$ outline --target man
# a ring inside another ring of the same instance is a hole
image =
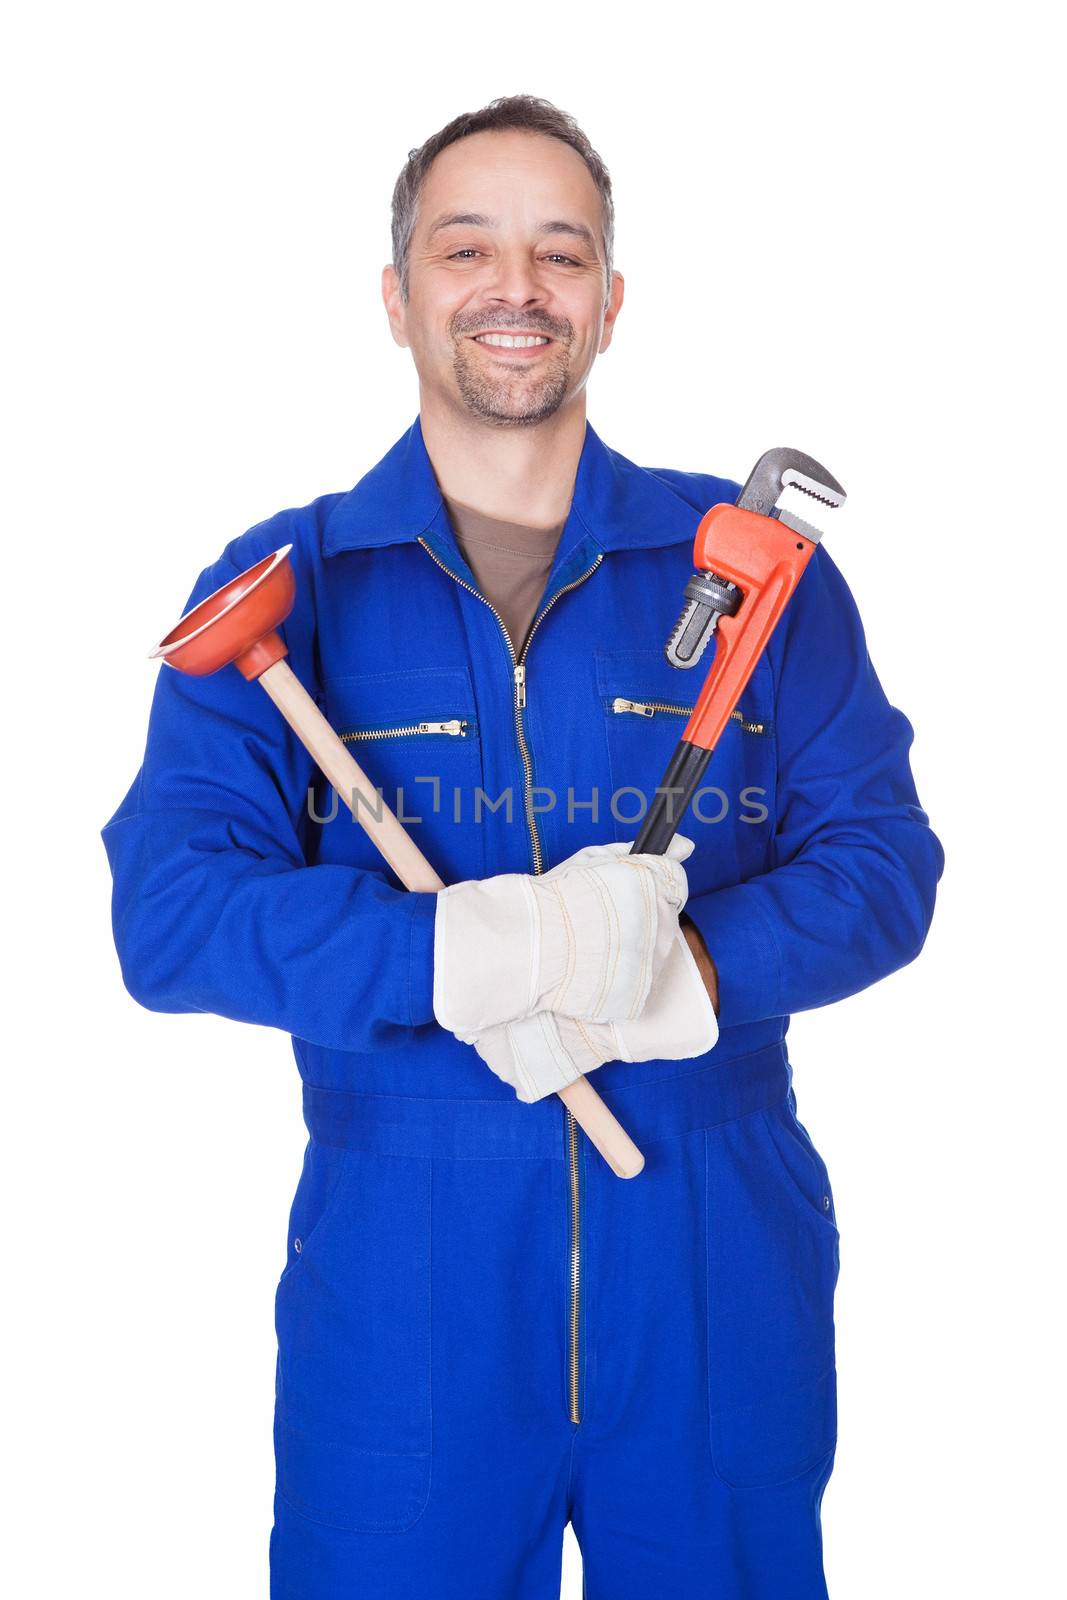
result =
[[[702,514],[739,484],[698,473],[641,469],[606,447],[585,420],[585,383],[622,307],[608,172],[575,123],[546,102],[519,95],[457,120],[412,154],[396,186],[384,299],[395,342],[411,349],[419,377],[419,418],[356,488],[273,518],[234,541],[194,588],[192,604],[281,544],[292,543],[299,596],[284,630],[293,666],[452,888],[440,895],[405,893],[324,786],[271,704],[230,671],[199,681],[161,672],[142,771],[104,835],[115,879],[114,928],[125,980],[136,999],[161,1011],[209,1010],[292,1032],[310,1135],[278,1295],[277,1490],[270,1562],[275,1599],[541,1600],[558,1592],[563,1528],[570,1519],[582,1550],[588,1599],[814,1600],[824,1594],[819,1511],[836,1444],[833,1317],[838,1235],[827,1171],[796,1116],[784,1039],[789,1014],[849,995],[914,958],[926,938],[943,857],[911,782],[908,721],[884,699],[847,586],[823,549],[815,554],[715,754],[715,789],[698,797],[670,860],[625,855],[697,691],[663,659]],[[637,1181],[615,1178],[552,1094],[580,1058],[648,1161]]]

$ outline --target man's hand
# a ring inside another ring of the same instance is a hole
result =
[[[653,985],[648,1001],[638,1017],[613,1023],[598,1023],[568,1017],[546,1009],[479,1033],[470,1040],[494,1074],[514,1087],[518,1098],[529,1103],[555,1092],[610,1060],[631,1063],[660,1059],[681,1060],[705,1055],[717,1042],[718,1028],[713,1004],[689,944],[678,929],[671,951]]]
[[[717,1017],[719,1013],[719,994],[717,970],[714,962],[697,927],[684,913],[680,918],[680,926],[706,988]]]
[[[693,842],[678,835],[665,855],[632,854],[627,843],[587,846],[544,875],[505,874],[450,886],[438,892],[435,919],[433,1007],[437,1021],[468,1043],[483,1030],[543,1010],[600,1024],[638,1017],[674,942],[688,887],[682,863],[693,850]]]

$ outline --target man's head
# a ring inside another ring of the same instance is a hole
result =
[[[412,350],[424,397],[450,405],[493,427],[540,423],[581,392],[597,354],[608,347],[623,295],[623,279],[612,269],[613,205],[608,171],[574,120],[543,100],[516,95],[456,119],[409,156],[393,195],[393,261],[383,272],[383,295],[396,343]],[[545,341],[526,347],[503,345],[509,335]]]

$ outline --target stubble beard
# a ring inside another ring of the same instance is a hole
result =
[[[556,341],[547,371],[534,378],[518,370],[512,376],[491,377],[480,364],[481,358],[466,348],[466,340],[460,339],[454,359],[454,371],[461,398],[471,413],[489,424],[502,427],[535,425],[552,416],[562,404],[567,394],[569,362],[569,346]]]

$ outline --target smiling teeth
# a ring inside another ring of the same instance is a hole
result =
[[[475,336],[475,341],[507,348],[522,348],[545,344],[550,341],[545,336],[514,336],[496,333]]]

